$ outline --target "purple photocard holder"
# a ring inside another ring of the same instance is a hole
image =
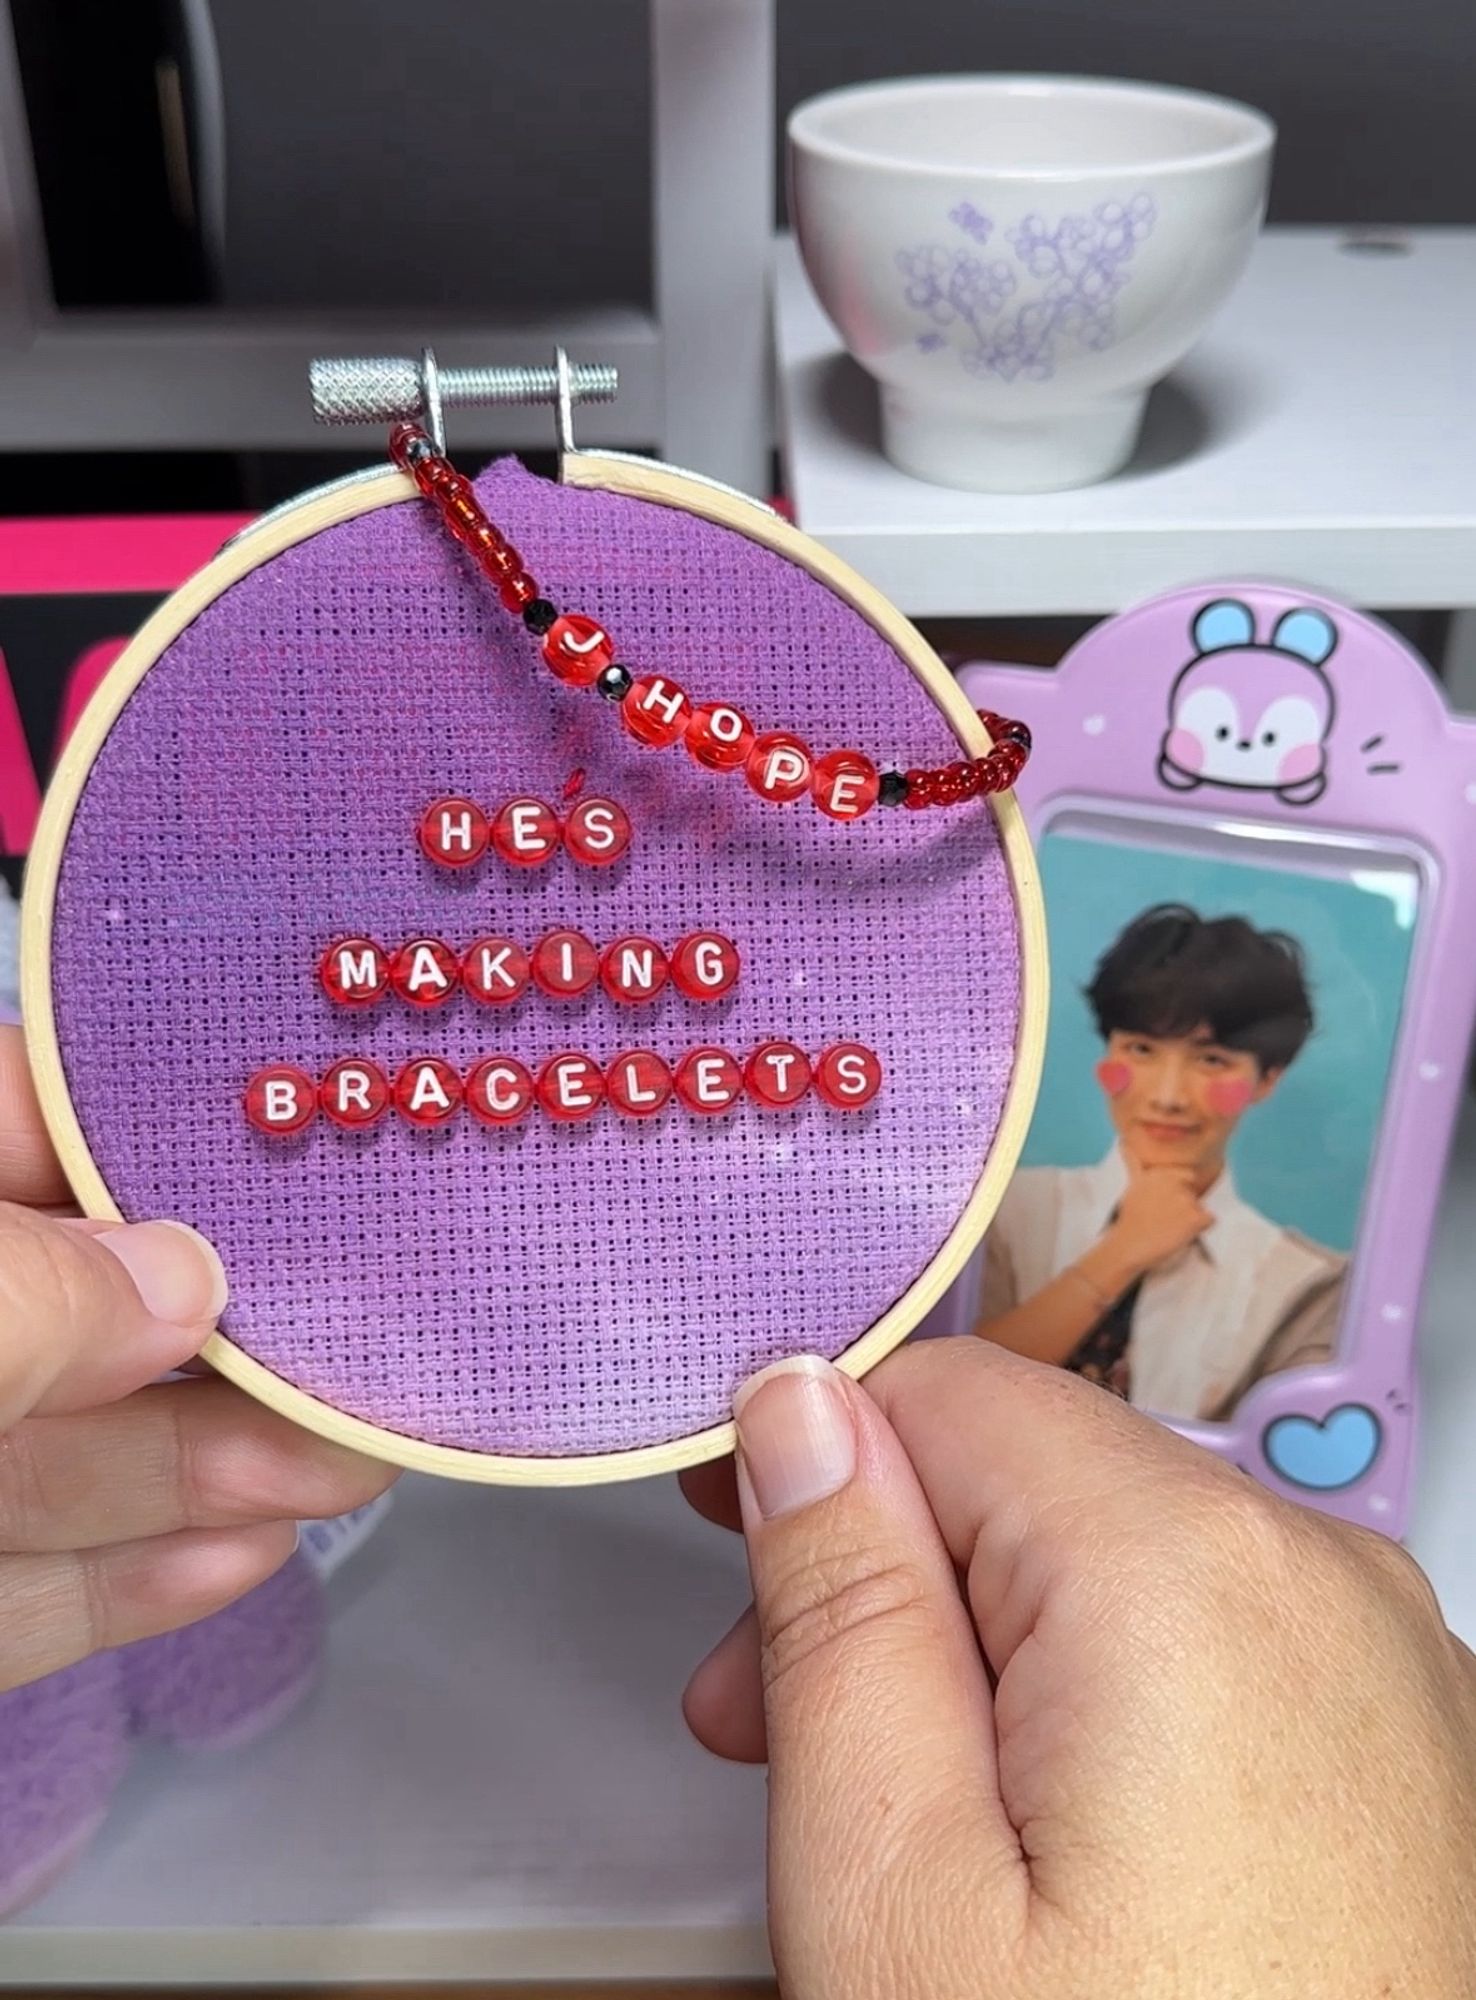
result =
[[[1360,856],[1408,870],[1415,888],[1408,968],[1391,1022],[1391,1050],[1356,1221],[1331,1361],[1261,1375],[1222,1423],[1175,1416],[1175,1426],[1279,1492],[1397,1537],[1406,1527],[1416,1419],[1413,1349],[1430,1239],[1464,1078],[1476,993],[1476,873],[1469,867],[1476,826],[1476,726],[1452,716],[1426,664],[1385,625],[1315,594],[1250,583],[1178,590],[1096,626],[1053,673],[983,664],[962,667],[959,680],[972,702],[1026,719],[1038,747],[1017,788],[1042,859],[1058,1000],[1072,974],[1057,948],[1058,925],[1087,922],[1051,894],[1050,833],[1075,828],[1078,853],[1099,838],[1153,854],[1195,851],[1314,878],[1344,859],[1353,882]],[[1048,1044],[1047,1093],[1056,1049]]]

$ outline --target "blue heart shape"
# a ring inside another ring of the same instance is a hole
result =
[[[1335,1408],[1321,1421],[1300,1415],[1285,1415],[1268,1424],[1263,1436],[1263,1454],[1273,1470],[1287,1482],[1312,1490],[1330,1491],[1348,1487],[1364,1476],[1373,1465],[1381,1449],[1382,1433],[1378,1417],[1364,1405],[1346,1404]]]

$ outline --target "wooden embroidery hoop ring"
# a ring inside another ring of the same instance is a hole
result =
[[[222,592],[287,549],[339,523],[387,506],[421,501],[410,477],[390,468],[292,504],[228,545],[152,614],[101,682],[67,743],[47,792],[28,862],[21,921],[21,997],[26,1040],[42,1114],[58,1158],[85,1215],[116,1222],[125,1219],[93,1159],[67,1087],[52,1002],[51,951],[55,895],[69,831],[91,768],[128,699],[163,653]],[[1035,860],[1020,808],[1010,793],[992,796],[1020,925],[1022,985],[1016,1058],[1003,1112],[984,1170],[949,1235],[921,1275],[836,1362],[858,1379],[907,1336],[959,1275],[992,1218],[1018,1160],[1035,1102],[1043,1057],[1048,999],[1045,920]],[[575,1486],[670,1472],[724,1455],[734,1448],[731,1422],[631,1450],[559,1457],[488,1453],[418,1440],[347,1414],[296,1388],[216,1331],[201,1351],[208,1364],[266,1406],[331,1441],[405,1468],[473,1482],[519,1486]],[[758,542],[813,575],[884,637],[922,683],[971,757],[991,748],[986,731],[941,660],[909,622],[857,573],[769,509],[718,485],[649,461],[581,449],[562,456],[562,482],[683,510]]]

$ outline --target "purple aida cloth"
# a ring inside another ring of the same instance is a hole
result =
[[[53,974],[63,1062],[92,1152],[126,1214],[188,1218],[221,1247],[233,1289],[224,1329],[245,1351],[317,1398],[392,1430],[453,1446],[544,1456],[635,1448],[724,1420],[737,1382],[778,1355],[850,1346],[917,1277],[953,1226],[987,1158],[1012,1070],[1019,1011],[1018,925],[991,809],[983,800],[945,814],[878,810],[858,826],[835,825],[805,802],[779,810],[683,753],[639,750],[606,702],[555,683],[531,640],[418,502],[380,510],[307,541],[236,584],[181,636],[128,704],[89,776],[57,892]],[[632,668],[660,671],[823,748],[854,746],[903,767],[956,757],[956,742],[927,693],[868,624],[804,572],[733,533],[652,503],[558,487],[501,460],[477,482],[481,498],[555,600],[603,618]],[[260,1065],[286,1060],[319,1077],[339,1057],[366,1055],[388,1069],[433,1052],[462,1068],[495,1051],[534,1065],[567,1048],[604,1060],[645,1045],[671,1058],[707,1042],[744,1054],[771,1035],[810,1049],[854,1037],[878,1051],[887,1080],[869,1111],[847,1117],[809,1099],[797,1111],[697,1119],[674,1106],[645,1125],[612,1114],[560,1128],[536,1111],[514,1131],[493,1134],[466,1116],[432,1134],[393,1118],[352,1138],[319,1121],[296,1142],[259,1137],[241,1114],[242,1087]],[[387,947],[429,932],[460,946],[493,931],[527,943],[560,924],[604,942],[633,931],[669,944],[696,926],[731,935],[744,959],[738,986],[717,1006],[666,993],[645,1009],[530,997],[499,1011],[460,996],[425,1014],[392,999],[352,1016],[321,995],[314,967],[334,935],[368,934]],[[488,807],[530,791],[556,803],[574,769],[630,811],[636,839],[619,866],[439,871],[418,854],[414,828],[432,798],[462,792]]]

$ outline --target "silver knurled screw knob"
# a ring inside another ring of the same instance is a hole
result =
[[[395,357],[317,358],[310,363],[310,384],[315,419],[329,425],[391,422],[439,417],[438,409],[516,405],[556,405],[561,394],[557,367],[489,367],[436,369],[432,359],[429,382],[424,361]],[[613,366],[568,365],[568,394],[573,402],[608,402],[617,394],[618,372]]]

